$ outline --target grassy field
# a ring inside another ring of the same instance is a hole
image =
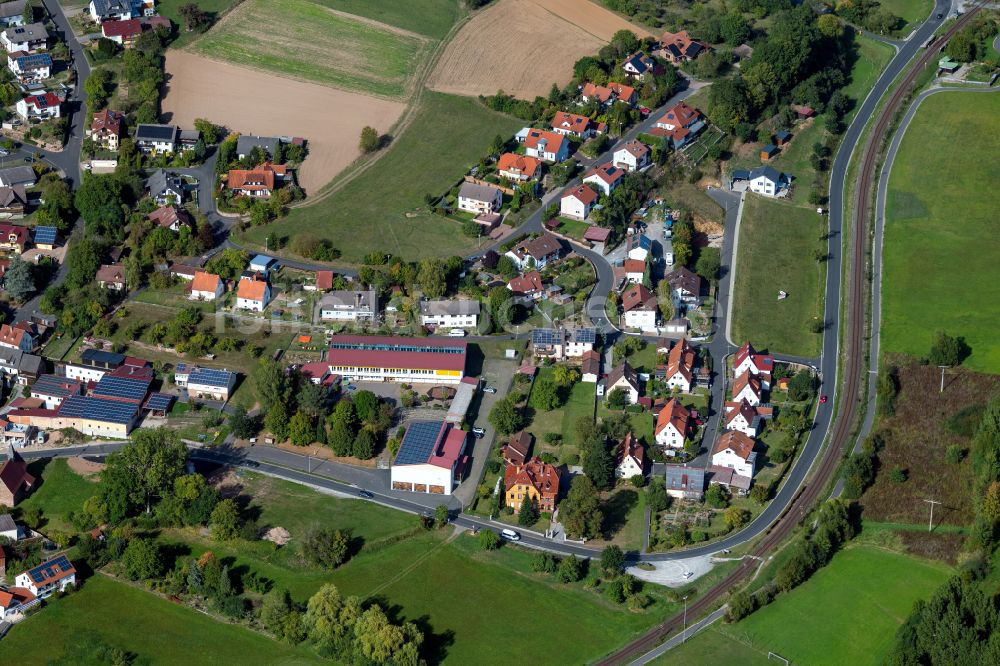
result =
[[[1000,373],[1000,342],[994,332],[1000,318],[1000,265],[996,260],[996,236],[1000,226],[996,214],[995,184],[1000,165],[1000,96],[944,92],[926,99],[907,130],[891,171],[886,216],[881,340],[883,350],[926,356],[937,331],[965,337],[973,352],[963,365],[978,371]],[[928,168],[927,155],[934,155],[933,168]]]
[[[436,39],[444,37],[462,13],[460,0],[408,0],[404,2],[371,2],[367,0],[311,0],[317,4],[322,5],[334,10],[341,11],[364,17]]]
[[[64,532],[74,532],[67,515],[72,511],[80,511],[84,502],[95,493],[96,484],[78,474],[70,468],[65,459],[50,459],[31,462],[29,466],[29,472],[42,482],[25,501],[19,502],[18,509],[23,510],[35,508],[41,509],[45,524],[41,530],[52,529]]]
[[[891,59],[895,52],[891,46],[867,37],[861,34],[855,34],[855,41],[857,48],[855,54],[856,58],[851,70],[849,83],[841,89],[844,95],[855,101],[855,106],[845,119],[845,124],[849,123],[854,114],[874,85],[882,71]]]
[[[765,348],[774,353],[813,356],[819,354],[821,335],[812,332],[811,325],[822,317],[822,295],[826,266],[815,259],[814,252],[823,246],[819,238],[823,231],[824,218],[817,216],[814,209],[799,207],[749,194],[746,199],[740,230],[736,267],[732,330],[733,340],[752,340],[756,348]],[[778,290],[787,291],[788,297],[778,301]]]
[[[403,34],[390,28],[336,14],[308,0],[287,0],[277,3],[266,0],[246,0],[245,4],[196,42],[194,49],[202,55],[317,83],[388,97],[405,97],[409,91],[409,82],[414,70],[429,49],[430,41],[419,36]],[[268,26],[262,36],[261,25]]]
[[[137,655],[137,663],[190,664],[262,663],[283,665],[325,663],[308,648],[288,646],[244,628],[219,622],[194,610],[174,604],[152,594],[106,577],[99,575],[88,579],[80,591],[48,605],[45,610],[13,628],[3,640],[3,653],[30,655],[29,663],[108,663],[96,660],[87,650],[94,639]]]
[[[509,136],[524,124],[520,121],[492,112],[472,99],[427,92],[413,124],[398,138],[374,167],[349,183],[336,193],[312,206],[294,209],[289,216],[271,225],[252,228],[242,239],[263,248],[265,236],[277,234],[289,239],[300,233],[313,233],[330,239],[341,252],[344,263],[356,263],[374,247],[413,260],[429,257],[443,257],[464,253],[475,247],[475,240],[464,236],[458,224],[428,212],[423,199],[426,193],[440,195],[453,186],[470,167],[475,165],[495,135]]]
[[[536,437],[536,447],[543,446],[544,436],[549,433],[557,433],[563,436],[562,448],[553,451],[560,459],[571,453],[579,453],[576,448],[583,442],[578,441],[575,425],[581,418],[594,419],[595,384],[578,382],[571,388],[565,404],[558,409],[547,411],[535,408],[529,401],[529,408],[532,414],[530,424],[525,429]],[[550,367],[539,368],[537,380],[552,380],[554,369]]]
[[[906,35],[911,30],[915,28],[917,24],[928,18],[934,5],[933,0],[880,0],[880,6],[890,13],[903,19],[905,25],[897,29],[897,34]]]
[[[179,11],[180,7],[190,3],[190,0],[159,0],[156,4],[156,9],[159,14],[170,19],[177,27],[177,37],[170,45],[175,48],[183,47],[199,36],[199,33],[190,33],[185,31],[184,24]],[[217,21],[223,13],[227,11],[236,4],[238,0],[199,0],[198,7],[203,11],[213,16],[213,21]],[[81,1],[72,0],[76,4],[87,4]]]
[[[838,554],[832,562],[799,587],[735,625],[715,624],[677,649],[669,651],[657,664],[766,664],[768,651],[772,651],[796,664],[824,665],[855,664],[879,664],[891,645],[896,631],[917,599],[925,599],[948,577],[948,567],[908,556],[866,546],[854,546]]]

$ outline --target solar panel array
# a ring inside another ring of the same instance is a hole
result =
[[[52,60],[50,55],[46,53],[41,53],[39,54],[32,54],[18,58],[17,59],[18,66],[23,68],[44,65],[52,66]]]
[[[67,398],[62,404],[59,410],[59,416],[71,418],[83,418],[114,423],[126,424],[132,421],[138,411],[138,407],[136,403],[113,400],[99,397],[88,397],[75,395]]]
[[[139,403],[145,398],[149,388],[149,383],[146,379],[118,377],[106,374],[97,384],[93,391],[94,396],[115,398]]]
[[[60,377],[53,375],[43,375],[35,381],[31,388],[32,392],[47,396],[64,397],[76,392],[79,387],[79,382]]]
[[[537,328],[532,331],[532,344],[539,345],[562,344],[565,339],[561,330],[548,328]]]
[[[34,228],[34,244],[54,244],[56,241],[58,230],[54,227],[40,226]]]
[[[574,330],[573,337],[574,342],[581,343],[590,343],[592,344],[596,342],[596,328],[578,328]]]
[[[462,354],[467,353],[463,346],[425,346],[417,344],[360,343],[335,341],[331,343],[331,349],[338,349],[364,351],[401,352],[418,352],[429,353]]]
[[[438,438],[444,422],[438,421],[421,421],[409,424],[396,457],[394,464],[399,465],[426,463],[435,449],[438,442]]]
[[[203,368],[199,367],[191,369],[188,380],[188,384],[196,384],[224,388],[229,386],[232,379],[233,373],[224,369]]]
[[[59,573],[73,569],[73,566],[65,555],[58,555],[58,556],[31,569],[28,572],[29,577],[37,584],[42,584],[47,579],[57,576]]]
[[[86,363],[98,364],[117,367],[123,363],[125,357],[121,354],[95,349],[85,349],[81,355],[81,359]]]
[[[152,393],[146,402],[145,409],[153,411],[159,411],[166,412],[170,407],[176,396],[157,392],[158,393]]]

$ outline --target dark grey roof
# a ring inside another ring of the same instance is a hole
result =
[[[119,13],[127,11],[131,12],[131,0],[92,0],[98,15],[103,17],[108,15],[112,12]]]
[[[37,178],[33,169],[29,166],[17,166],[4,169],[0,169],[0,185],[5,186],[11,186],[19,184],[32,186],[37,182]]]
[[[322,297],[320,301],[320,305],[321,309],[326,308],[339,307],[344,308],[365,307],[369,308],[373,311],[377,309],[377,297],[376,290],[337,290],[329,292]]]
[[[88,364],[99,364],[114,367],[120,366],[124,361],[125,357],[121,354],[91,348],[84,350],[81,354],[81,361]]]
[[[144,140],[151,141],[176,141],[178,130],[177,126],[171,125],[145,124],[139,124],[136,129],[136,141]]]
[[[276,137],[268,137],[252,135],[240,135],[237,140],[237,146],[236,151],[238,156],[243,156],[247,155],[256,147],[262,148],[267,154],[273,158],[277,155],[280,140]]]
[[[26,25],[8,28],[2,32],[10,42],[16,43],[28,41],[43,40],[48,40],[48,34],[43,23],[33,23]]]
[[[33,374],[38,375],[45,371],[46,367],[46,362],[44,358],[37,355],[25,353],[21,355],[18,369],[20,373]]]
[[[22,15],[24,11],[25,2],[21,1],[12,1],[0,4],[0,18],[9,18]]]
[[[479,301],[467,299],[456,300],[441,299],[437,300],[425,300],[420,303],[421,314],[434,316],[443,315],[478,315],[480,312],[480,305]]]
[[[162,169],[158,169],[147,179],[147,188],[151,195],[155,196],[161,194],[169,189],[180,194],[183,190],[183,183],[180,177],[168,173]]]
[[[761,176],[763,176],[776,183],[781,181],[782,174],[771,166],[762,166],[751,170],[748,179],[753,180]]]
[[[21,356],[25,353],[20,350],[8,347],[0,347],[0,365],[11,368],[18,368],[21,360]]]
[[[6,532],[18,530],[16,524],[10,514],[2,514],[0,517],[0,532]]]
[[[691,491],[700,493],[704,491],[705,469],[694,468],[685,466],[668,466],[666,470],[666,489],[673,490]]]
[[[498,192],[501,191],[497,187],[490,185],[484,185],[467,182],[463,182],[459,191],[459,196],[465,198],[472,199],[478,201],[494,201]]]
[[[737,169],[732,172],[732,180],[749,180],[751,171],[745,169]]]

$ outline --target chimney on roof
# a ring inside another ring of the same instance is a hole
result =
[[[362,299],[362,294],[360,291],[355,293],[355,308],[360,308],[361,303]]]

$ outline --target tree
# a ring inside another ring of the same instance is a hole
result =
[[[289,422],[289,435],[292,443],[297,446],[305,446],[313,442],[313,438],[315,431],[310,417],[301,411],[297,411],[292,417]]]
[[[282,591],[272,590],[263,597],[260,612],[260,621],[265,629],[279,639],[284,639],[285,623],[292,610],[290,596],[287,590]]]
[[[618,387],[609,392],[605,398],[605,405],[610,409],[623,409],[629,403],[628,394],[625,389],[621,387]]]
[[[539,551],[533,555],[531,563],[531,569],[535,572],[552,574],[556,572],[558,564],[557,559],[550,553],[543,551]]]
[[[99,111],[104,108],[108,97],[108,85],[111,81],[111,74],[110,70],[104,69],[94,69],[84,82],[84,89],[87,95],[89,107],[93,111]]]
[[[449,522],[449,510],[447,504],[439,504],[435,510],[435,521],[439,527],[444,527]]]
[[[325,415],[327,410],[327,401],[326,390],[319,385],[307,380],[303,380],[299,388],[297,396],[297,400],[300,411],[313,418],[321,417]]]
[[[651,479],[646,489],[646,501],[652,512],[657,512],[665,510],[669,507],[670,499],[666,492],[665,483],[662,478],[656,477]]]
[[[562,403],[559,391],[556,386],[552,381],[545,379],[536,380],[532,389],[531,400],[533,405],[545,411],[550,411],[559,407]]]
[[[328,437],[328,444],[337,456],[350,456],[352,452],[355,434],[351,427],[340,421],[334,421]]]
[[[696,273],[714,284],[718,279],[721,266],[721,261],[719,248],[706,247],[701,249],[697,260],[695,266]]]
[[[845,28],[843,23],[835,14],[826,14],[819,17],[817,21],[817,26],[821,34],[828,38],[839,39],[843,36]]]
[[[362,390],[356,392],[353,396],[352,401],[354,405],[354,410],[358,418],[364,423],[370,423],[374,420],[379,402],[378,398],[372,391]]]
[[[236,439],[250,439],[255,433],[255,425],[254,420],[248,416],[246,408],[241,405],[237,404],[230,415],[229,420],[230,429]]]
[[[622,574],[625,570],[625,555],[619,546],[613,544],[604,548],[601,555],[601,567],[605,574],[615,576]]]
[[[615,463],[614,457],[607,444],[607,440],[603,433],[592,433],[584,442],[582,447],[583,469],[584,474],[591,479],[596,488],[603,490],[611,488],[614,483]]]
[[[210,16],[205,12],[195,3],[191,2],[179,7],[178,12],[184,22],[185,28],[187,32],[198,31],[202,31],[207,27],[211,20]]]
[[[102,498],[109,508],[109,518],[116,523],[135,509],[144,505],[147,513],[151,512],[152,498],[161,497],[172,489],[176,478],[184,474],[187,455],[186,447],[181,443],[177,432],[165,428],[151,429],[142,428],[133,432],[131,441],[124,448],[108,456],[106,468],[102,471],[101,490]]]
[[[799,401],[808,400],[813,395],[815,383],[812,376],[808,370],[801,370],[795,376],[790,379],[788,386],[788,399],[795,401]]]
[[[584,571],[584,561],[573,555],[568,555],[562,559],[559,563],[556,575],[557,579],[563,583],[570,583],[579,581],[583,577]]]
[[[729,499],[727,491],[720,484],[711,484],[706,492],[704,497],[706,505],[719,509],[724,508],[728,505]]]
[[[352,628],[353,622],[348,622],[350,615],[346,613],[347,605],[335,585],[329,583],[324,585],[307,601],[307,608],[304,620],[310,638],[314,641],[321,644],[330,644],[342,637]]]
[[[121,237],[125,219],[123,208],[124,199],[122,183],[116,175],[95,175],[84,173],[83,179],[74,196],[74,204],[87,226],[88,235],[116,239]]]
[[[481,529],[479,535],[479,546],[481,550],[490,551],[498,549],[500,546],[500,539],[497,533],[491,529],[485,528],[487,529]]]
[[[501,435],[510,435],[522,429],[523,425],[523,418],[519,409],[514,402],[511,396],[506,397],[496,402],[490,412],[488,419],[491,424]]]
[[[558,387],[564,388],[568,388],[580,381],[581,375],[579,369],[566,365],[558,365],[554,368],[553,375],[553,380]]]
[[[935,336],[928,358],[930,364],[937,366],[959,366],[971,352],[963,337],[953,337],[943,332],[938,332]]]
[[[194,127],[199,133],[206,144],[214,144],[219,141],[221,134],[221,129],[209,120],[202,118],[197,118],[194,122]]]
[[[586,476],[577,476],[573,481],[567,497],[560,505],[560,514],[567,534],[574,538],[595,538],[599,535],[603,521],[603,514],[600,508],[600,501],[597,489],[591,479]]]
[[[307,533],[302,545],[303,555],[313,564],[330,569],[334,569],[344,563],[348,559],[351,536],[350,532],[330,528],[314,527]]]
[[[417,279],[424,294],[428,298],[434,299],[442,297],[446,293],[447,287],[447,282],[446,273],[442,261],[431,259],[427,259],[420,262],[418,272]]]
[[[271,406],[265,417],[264,424],[265,429],[271,433],[278,441],[285,441],[289,436],[289,420],[285,406],[283,402],[279,401]]]
[[[143,538],[135,538],[130,540],[121,557],[121,562],[125,572],[131,580],[147,580],[159,577],[163,570],[163,564],[160,559],[159,547],[151,540]]]
[[[353,457],[363,460],[368,460],[374,457],[377,444],[374,434],[368,428],[362,428],[358,433],[354,440],[352,447],[352,453]]]
[[[24,261],[20,255],[15,254],[11,259],[9,266],[3,276],[3,287],[13,300],[20,302],[25,300],[35,292],[36,287],[34,273],[31,265]]]
[[[505,255],[500,258],[496,267],[496,272],[508,280],[512,279],[518,275],[519,271],[516,265],[511,258]]]
[[[518,515],[518,524],[523,527],[529,527],[535,524],[540,517],[538,508],[531,496],[526,493],[521,504]]]
[[[749,521],[751,514],[747,509],[733,506],[727,508],[724,514],[724,519],[729,530],[737,529],[745,525]]]
[[[378,150],[380,142],[379,132],[374,127],[367,126],[362,129],[360,137],[360,148],[363,153],[370,153]]]
[[[228,541],[236,538],[239,526],[239,510],[234,500],[230,499],[226,499],[221,501],[216,505],[211,514],[210,525],[213,538],[219,541]]]

